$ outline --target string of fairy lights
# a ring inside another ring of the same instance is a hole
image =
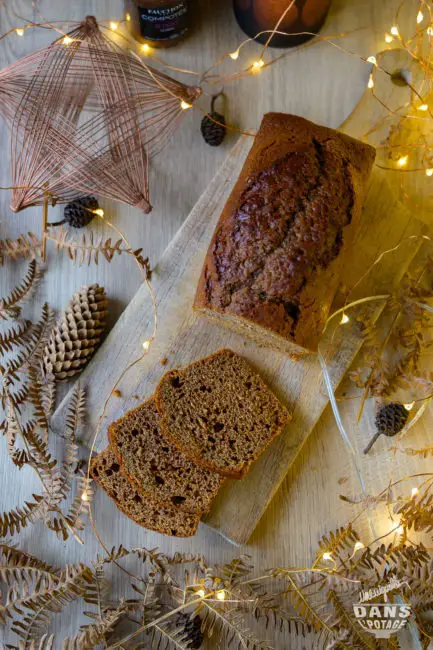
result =
[[[213,84],[242,79],[246,76],[260,74],[289,53],[279,55],[271,59],[265,59],[269,41],[273,34],[285,33],[277,30],[281,18],[273,30],[269,30],[270,37],[267,44],[263,46],[260,57],[248,63],[247,67],[230,75],[219,75],[211,74],[222,62],[228,59],[234,62],[239,62],[243,49],[255,39],[246,39],[236,48],[222,55],[209,70],[204,73],[175,67],[167,64],[155,54],[150,44],[138,44],[122,32],[122,23],[131,21],[131,17],[127,12],[123,20],[111,20],[100,24],[124,40],[135,55],[139,53],[147,60],[153,60],[167,70],[176,70],[186,74],[195,75],[204,83]],[[156,301],[148,278],[137,260],[136,260],[151,295],[154,313],[154,325],[152,335],[143,342],[141,354],[128,365],[118,378],[108,395],[99,418],[92,442],[90,453],[90,458],[93,454],[112,393],[132,367],[140,363],[148,353],[157,336],[157,316]],[[381,57],[387,50],[364,58],[335,43],[336,39],[349,34],[348,33],[331,36],[317,36],[315,42],[327,42],[349,55],[354,56],[372,66],[366,86],[375,96],[376,76],[379,71],[391,76],[381,65]],[[415,47],[421,48],[420,36],[426,35],[430,39],[433,35],[432,9],[425,0],[419,0],[415,17],[417,36]],[[412,57],[428,76],[428,66],[423,67],[422,56],[411,49],[413,38],[405,40],[401,34],[397,19],[384,34],[385,45],[397,44],[401,48],[411,53]],[[0,38],[13,34],[20,38],[24,37],[27,29],[39,27],[48,27],[60,33],[60,38],[66,47],[75,41],[57,26],[41,17],[41,23],[28,22],[24,26],[11,29]],[[413,97],[410,105],[415,111],[414,119],[424,119],[431,117],[431,109],[425,96],[411,87]],[[93,519],[91,479],[88,472],[86,486],[81,497],[84,506],[88,511],[91,524],[97,538],[105,551],[110,552],[100,536]],[[308,570],[333,571],[337,568],[332,552],[325,551]],[[348,311],[358,303],[385,298],[388,296],[371,296],[347,305],[330,316],[328,323],[341,313],[341,317],[338,324],[344,326],[350,322]],[[200,599],[226,600],[228,595],[225,590],[207,591],[200,584],[194,593]],[[394,521],[391,529],[377,540],[393,534],[396,540],[407,537],[407,531],[404,526]],[[116,231],[131,251],[131,246],[120,230],[109,221],[101,208],[93,211],[106,225]],[[410,153],[404,153],[395,160],[394,171],[404,171],[410,162]],[[359,540],[353,545],[352,557],[367,547],[365,542]],[[420,494],[420,487],[412,487],[407,498],[416,499]],[[426,166],[422,170],[428,178],[433,176],[433,166]],[[185,111],[194,107],[191,103],[181,100],[180,108]],[[335,396],[332,392],[331,403],[337,420],[338,415],[335,411]],[[413,409],[415,402],[403,404],[409,412]],[[375,261],[371,268],[383,258],[382,253]],[[311,41],[300,47],[310,47],[315,41]],[[411,426],[419,418],[414,418],[407,426]],[[394,116],[394,111],[389,109],[389,116]],[[242,132],[253,136],[253,132]],[[397,484],[407,479],[400,479]],[[427,403],[421,408],[425,410]]]

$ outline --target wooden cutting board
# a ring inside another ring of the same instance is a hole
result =
[[[119,386],[123,398],[112,397],[109,401],[104,422],[95,450],[101,450],[106,444],[106,425],[138,404],[133,395],[143,398],[150,396],[163,374],[171,368],[182,366],[224,347],[229,347],[249,359],[285,404],[293,411],[293,420],[280,437],[275,440],[242,481],[227,481],[204,522],[236,545],[246,543],[308,436],[329,402],[316,356],[309,356],[297,362],[277,352],[261,349],[241,336],[233,334],[196,317],[191,309],[204,257],[220,214],[251,146],[251,138],[241,138],[216,176],[198,202],[155,268],[152,278],[152,285],[157,299],[159,324],[157,338],[145,359],[128,373]],[[147,288],[143,284],[80,379],[80,383],[87,389],[89,415],[85,443],[91,442],[104,403],[119,375],[140,353],[143,343],[152,333],[152,305]],[[375,168],[372,174],[361,227],[350,263],[344,273],[345,285],[352,286],[382,251],[393,246],[410,235],[418,235],[423,231],[424,225],[405,210],[398,197],[389,172]],[[384,260],[364,282],[359,291],[364,295],[383,293],[400,280],[419,248],[419,241],[415,240]],[[360,348],[359,335],[348,325],[337,328],[328,351],[328,361],[333,385],[337,386]],[[341,128],[345,132],[358,138],[379,115],[379,106],[368,93]],[[53,421],[54,428],[60,428],[68,396],[56,411]],[[367,307],[379,317],[381,306]],[[169,359],[166,366],[160,364],[163,358]]]

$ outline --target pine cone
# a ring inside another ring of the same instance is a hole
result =
[[[42,370],[45,377],[61,381],[67,380],[80,373],[93,355],[100,343],[105,327],[105,319],[108,313],[105,309],[108,302],[106,298],[105,289],[96,284],[82,287],[79,292],[74,294],[66,309],[64,316],[56,325],[44,350],[42,361]]]
[[[391,437],[397,434],[402,430],[406,423],[408,418],[408,411],[402,404],[396,403],[388,403],[380,408],[377,412],[375,422],[377,430],[375,434],[363,452],[367,454],[381,434]]]
[[[204,116],[201,123],[201,132],[204,139],[209,146],[217,146],[221,145],[225,137],[226,133],[225,120],[224,116],[216,112],[213,112]]]
[[[389,403],[379,409],[376,416],[375,422],[378,432],[387,436],[393,436],[400,432],[406,424],[408,417],[408,411],[402,404],[396,403]]]
[[[179,612],[174,619],[173,623],[176,628],[183,627],[185,634],[183,641],[184,645],[191,650],[199,650],[203,644],[204,636],[201,630],[202,621],[200,616],[196,615],[191,619],[189,615]]]
[[[217,146],[221,145],[225,137],[227,131],[225,117],[214,109],[216,100],[221,96],[225,100],[225,96],[222,92],[212,97],[210,113],[204,116],[201,123],[201,132],[204,139],[209,146]]]
[[[69,225],[75,228],[82,228],[88,225],[94,217],[93,211],[98,209],[99,205],[97,199],[91,196],[87,196],[85,197],[81,197],[66,205],[64,209],[64,221]]]

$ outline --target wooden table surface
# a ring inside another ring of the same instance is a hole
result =
[[[103,540],[110,547],[115,545],[157,547],[166,552],[178,550],[203,553],[210,562],[229,561],[241,551],[250,554],[258,570],[278,566],[305,566],[310,563],[322,535],[348,521],[355,511],[339,499],[339,493],[356,494],[359,486],[331,413],[328,407],[246,547],[238,550],[209,529],[202,528],[194,539],[182,541],[174,540],[141,529],[116,512],[110,501],[98,491],[94,505],[96,522]],[[295,113],[332,127],[338,127],[351,112],[365,90],[369,69],[356,57],[349,56],[328,45],[319,43],[291,54],[260,74],[226,86],[229,122],[246,129],[256,129],[264,112],[274,110]],[[204,143],[199,132],[201,112],[187,111],[182,126],[153,164],[151,176],[151,194],[154,211],[147,217],[132,208],[101,201],[106,213],[119,229],[156,262],[235,142],[237,136],[231,135],[222,147],[213,150]],[[59,311],[78,287],[85,283],[98,282],[106,287],[111,301],[111,319],[113,323],[138,288],[140,279],[129,261],[121,259],[84,268],[76,268],[63,256],[58,257],[49,249],[48,268],[36,297],[26,312],[36,317],[43,300]],[[197,25],[193,35],[184,43],[163,55],[166,60],[180,67],[203,70],[224,52],[234,50],[243,37],[232,16],[230,0],[197,0]],[[364,57],[384,48],[384,30],[390,26],[398,0],[334,0],[324,33],[334,34],[360,28],[342,41],[345,47]],[[17,541],[19,546],[56,565],[92,560],[101,549],[89,526],[84,533],[85,545],[81,547],[72,539],[63,544],[39,523],[21,532]],[[43,0],[39,4],[42,14],[51,20],[79,20],[89,13],[100,19],[122,19],[122,0],[59,0],[55,3]],[[23,503],[38,486],[31,473],[18,472],[7,457],[6,440],[0,443],[0,478],[1,512]],[[0,194],[0,240],[28,231],[40,232],[40,210],[30,209],[17,215],[10,211],[8,191]],[[53,39],[53,33],[41,30],[27,30],[24,37],[13,35],[0,42],[0,66],[5,66]],[[0,269],[0,295],[5,295],[23,274],[25,264],[14,262]],[[4,161],[0,169],[0,186],[11,183],[8,162],[8,133],[2,125],[0,134]],[[426,415],[411,436],[411,447],[426,445],[428,428],[432,421],[431,413]],[[65,613],[55,629],[62,637],[77,628],[77,611],[73,608]],[[8,3],[24,18],[34,18],[30,1],[19,0]],[[20,24],[20,20],[0,9],[1,32]],[[345,417],[353,416],[356,406],[349,403],[345,406]],[[60,218],[61,208],[57,206],[50,215],[53,219]],[[204,109],[209,107],[209,98],[205,96],[199,102]],[[252,60],[258,49],[254,44],[249,51]],[[296,647],[285,643],[278,648]],[[388,481],[385,467],[383,481]],[[344,488],[338,482],[344,477]]]

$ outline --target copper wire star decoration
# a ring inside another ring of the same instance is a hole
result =
[[[150,158],[160,150],[177,127],[184,112],[202,92],[199,88],[185,85],[152,68],[120,47],[100,29],[95,18],[89,15],[83,22],[45,48],[31,54],[0,71],[0,112],[11,131],[12,211],[17,212],[27,207],[47,203],[68,202],[82,195],[95,194],[135,206],[147,213],[151,211],[148,171]]]

